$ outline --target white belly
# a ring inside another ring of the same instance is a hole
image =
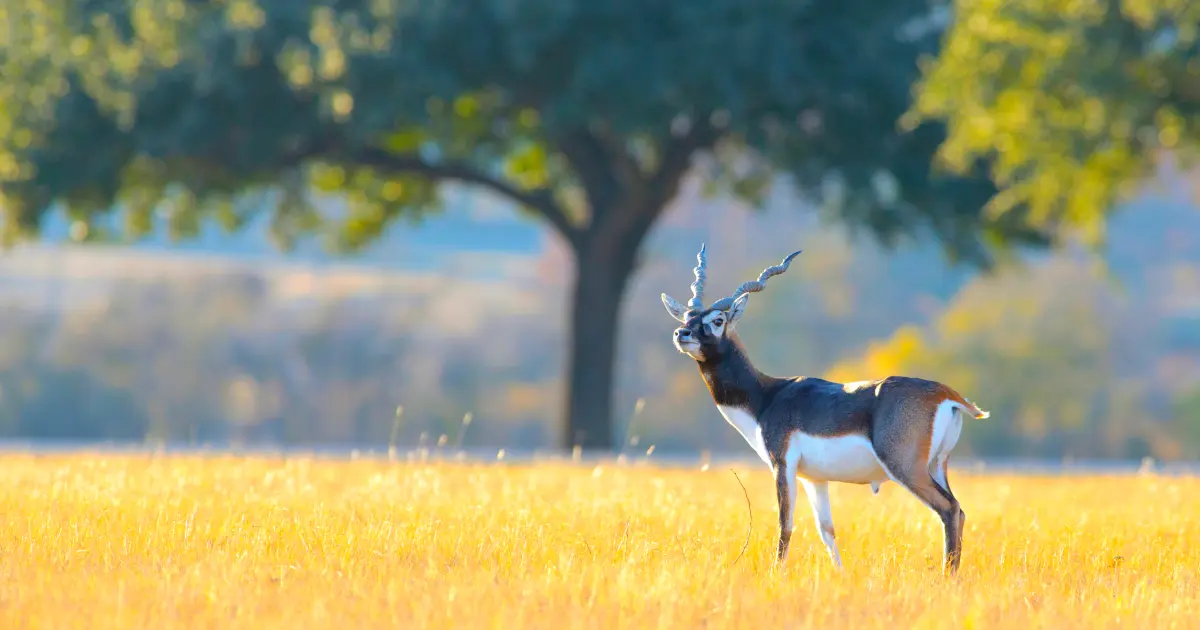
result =
[[[799,476],[814,481],[827,481],[863,484],[887,481],[889,476],[883,469],[869,440],[863,436],[853,435],[830,437],[815,436],[797,432],[790,437],[788,445],[788,460],[797,462],[797,472]]]

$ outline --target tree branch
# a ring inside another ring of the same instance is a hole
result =
[[[501,195],[524,206],[540,215],[554,227],[564,238],[573,243],[579,236],[580,230],[569,222],[566,214],[555,201],[549,189],[524,190],[500,178],[490,176],[467,164],[455,161],[433,163],[413,154],[395,154],[382,149],[366,147],[354,152],[348,162],[378,169],[389,173],[422,175],[434,180],[450,180],[479,186]]]
[[[646,234],[664,211],[666,206],[677,194],[683,177],[690,167],[692,157],[695,153],[712,147],[720,137],[721,132],[705,119],[695,124],[687,134],[666,144],[659,167],[646,181],[645,195],[636,211],[631,218],[632,228],[640,237]]]
[[[458,161],[435,163],[413,154],[396,154],[377,147],[363,147],[348,151],[328,139],[328,134],[317,134],[318,139],[287,154],[281,161],[281,166],[297,165],[311,159],[323,159],[349,166],[365,166],[389,173],[420,175],[433,180],[446,180],[475,185],[487,189],[521,205],[538,214],[554,227],[570,244],[575,245],[583,231],[571,223],[567,215],[555,200],[550,189],[524,190],[502,179],[488,175],[468,164]]]
[[[639,176],[632,186],[625,187],[618,202],[609,208],[606,214],[595,216],[587,231],[587,238],[604,242],[617,249],[611,252],[613,256],[634,258],[638,248],[665,208],[678,191],[682,178],[691,165],[691,158],[698,151],[711,147],[720,137],[720,131],[705,121],[696,125],[686,135],[666,141],[659,166],[649,177]]]
[[[650,203],[663,206],[676,195],[683,176],[690,167],[692,157],[696,152],[712,147],[720,136],[720,131],[707,120],[703,120],[696,123],[686,135],[667,144],[664,149],[663,156],[655,173],[650,177],[647,188]]]
[[[558,148],[566,158],[583,185],[589,204],[590,220],[593,225],[619,202],[623,193],[642,184],[636,165],[630,156],[597,130],[580,129],[559,138],[557,142]]]
[[[641,179],[641,173],[638,165],[634,158],[630,155],[622,140],[613,138],[606,127],[599,127],[590,134],[599,150],[610,159],[617,181],[628,186],[633,185]]]

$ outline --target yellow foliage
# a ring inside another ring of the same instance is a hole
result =
[[[908,324],[897,329],[891,338],[884,342],[871,343],[862,359],[855,361],[845,361],[834,365],[826,374],[825,378],[839,382],[847,382],[883,378],[896,375],[909,375],[920,366],[927,357],[930,350],[919,328]]]
[[[548,182],[548,165],[549,157],[545,147],[541,144],[531,143],[513,152],[507,161],[505,167],[506,173],[512,178],[520,182],[523,187],[530,188],[544,187]]]
[[[1043,265],[1037,274],[1019,272],[978,278],[963,289],[935,322],[925,330],[912,326],[901,327],[886,341],[870,345],[860,359],[841,363],[828,373],[831,379],[845,381],[901,375],[938,379],[989,409],[1002,412],[1003,428],[972,427],[967,431],[965,448],[984,448],[987,440],[1002,434],[1036,448],[1038,442],[1066,432],[1097,430],[1107,424],[1107,442],[1119,449],[1126,438],[1144,433],[1128,415],[1102,415],[1105,404],[1115,404],[1117,393],[1109,387],[1100,393],[1097,385],[1111,380],[1106,359],[1112,326],[1100,313],[1113,313],[1114,297],[1105,285],[1101,269],[1091,261],[1061,257]],[[1113,431],[1113,422],[1104,419],[1118,418],[1123,428]]]
[[[832,490],[844,571],[833,570],[806,511],[799,510],[791,557],[782,568],[773,564],[776,531],[774,483],[763,466],[739,470],[753,507],[753,526],[743,555],[749,517],[739,483],[722,467],[707,471],[630,466],[396,464],[297,459],[107,457],[6,455],[0,480],[0,534],[5,580],[0,627],[171,628],[555,628],[998,628],[1189,628],[1200,605],[1200,508],[1187,499],[1200,493],[1200,479],[1145,476],[1018,478],[951,474],[968,516],[962,570],[954,580],[941,576],[941,526],[930,511],[892,483],[874,497],[866,487],[836,486]]]

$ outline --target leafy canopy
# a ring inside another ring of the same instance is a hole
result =
[[[1200,32],[1200,3],[1182,0],[956,0],[953,20],[942,54],[928,69],[909,122],[940,118],[948,124],[948,138],[940,151],[941,162],[960,172],[970,172],[982,157],[991,161],[990,175],[1002,190],[989,204],[989,216],[998,217],[1019,207],[1037,224],[1065,227],[1094,241],[1103,237],[1105,211],[1151,174],[1165,151],[1191,164],[1200,140],[1200,59],[1197,36]]]
[[[285,246],[305,233],[322,232],[336,248],[353,249],[368,243],[402,212],[415,216],[437,208],[439,182],[454,181],[489,187],[549,221],[564,236],[576,240],[615,205],[666,205],[693,153],[713,148],[708,180],[751,201],[760,198],[775,173],[784,173],[831,214],[888,240],[923,231],[942,236],[951,254],[985,259],[988,242],[1044,240],[1021,210],[984,222],[978,209],[995,191],[967,157],[958,159],[964,177],[938,176],[929,161],[944,137],[939,123],[900,132],[895,123],[910,104],[918,56],[938,52],[939,40],[927,0],[812,2],[764,1],[567,0],[13,0],[0,9],[10,26],[0,34],[0,190],[6,241],[34,233],[47,209],[61,201],[78,223],[80,237],[97,237],[115,205],[126,233],[136,238],[153,229],[157,212],[177,237],[190,236],[208,216],[235,230],[268,201],[275,233]],[[316,209],[314,193],[337,191],[348,201],[344,210]]]

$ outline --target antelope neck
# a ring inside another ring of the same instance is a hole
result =
[[[741,409],[757,419],[772,395],[776,379],[760,372],[753,365],[740,341],[730,332],[727,341],[729,347],[723,355],[698,363],[702,375],[716,405]]]

